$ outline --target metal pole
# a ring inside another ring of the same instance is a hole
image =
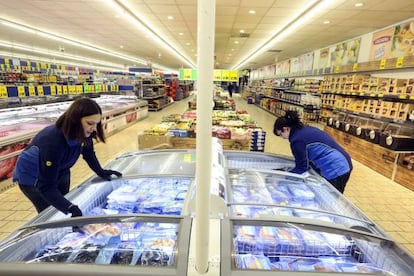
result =
[[[209,247],[209,234],[210,236],[209,226],[210,193],[212,165],[212,114],[213,92],[214,58],[215,12],[215,0],[198,0],[198,6],[197,54],[197,67],[198,71],[197,84],[197,128],[196,151],[196,217],[195,221],[196,239],[196,270],[201,273],[206,273],[208,269]]]

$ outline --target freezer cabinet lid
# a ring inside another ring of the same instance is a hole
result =
[[[367,273],[371,275],[414,275],[414,259],[394,242],[375,235],[370,235],[357,230],[351,230],[339,227],[327,227],[319,225],[295,222],[268,220],[250,220],[224,219],[221,226],[222,230],[221,259],[221,275],[245,275],[249,271],[258,275],[278,275],[288,271],[295,275],[337,275],[337,273],[346,273],[346,275],[359,275]]]
[[[186,213],[187,198],[194,179],[193,177],[157,176],[150,177],[122,178],[106,181],[95,183],[85,182],[70,191],[66,198],[79,206],[85,216],[93,216],[105,214],[123,214],[182,215]],[[51,206],[33,219],[29,224],[62,219],[67,216]]]
[[[224,155],[226,162],[226,166],[230,169],[234,168],[257,169],[261,169],[276,170],[274,169],[283,170],[287,170],[292,169],[296,166],[294,160],[290,157],[286,156],[267,153],[256,152],[236,151],[224,151]]]
[[[337,191],[324,179],[315,175],[301,178],[297,177],[292,177],[284,172],[244,170],[233,169],[229,170],[228,183],[228,197],[229,213],[231,217],[252,218],[267,218],[277,216],[282,216],[312,219],[342,225],[348,227],[362,227],[370,232],[385,235],[376,225],[345,197]]]
[[[90,268],[97,269],[92,271],[102,271],[104,275],[119,275],[122,270],[127,275],[185,275],[188,267],[188,260],[189,238],[191,229],[191,218],[173,216],[167,217],[145,216],[103,216],[90,218],[84,217],[33,225],[21,230],[21,235],[12,240],[3,243],[0,247],[0,274],[5,275],[20,268],[8,265],[18,263],[23,271],[29,268],[38,272],[41,268],[50,273],[49,269],[55,272],[59,271],[59,266],[36,266],[36,264],[70,264],[72,273],[79,271],[83,275],[91,274]],[[107,270],[101,267],[110,267]],[[54,275],[45,273],[41,275]]]
[[[109,163],[106,167],[107,168],[118,170],[122,172],[123,176],[130,177],[141,175],[180,175],[195,176],[195,151],[183,150],[158,150],[156,151],[143,151],[127,153],[120,156]]]

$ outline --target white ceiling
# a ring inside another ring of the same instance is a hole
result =
[[[156,32],[162,39],[171,45],[183,56],[193,64],[197,64],[197,0],[122,0],[116,1],[98,0],[3,0],[0,3],[0,22],[9,21],[90,45],[104,50],[119,53],[115,56],[95,52],[66,42],[50,39],[35,33],[31,33],[0,24],[0,51],[5,51],[33,56],[44,57],[64,47],[64,55],[79,55],[88,58],[103,60],[121,65],[126,69],[131,66],[146,67],[138,62],[118,58],[121,54],[176,70],[191,67],[182,58],[160,46],[154,39],[148,37],[135,25],[129,21],[109,3],[114,2],[121,3]],[[380,29],[414,17],[414,0],[331,0],[332,5],[326,6],[319,14],[312,16],[309,21],[283,40],[269,49],[281,52],[268,51],[246,64],[244,68],[256,68],[299,55]],[[297,17],[310,0],[216,0],[215,46],[216,68],[230,69],[253,50],[258,48],[278,30],[288,24],[293,18]],[[41,53],[33,53],[28,50],[6,47],[2,41],[28,45],[30,49],[41,48]],[[245,30],[249,37],[240,37],[240,29]],[[358,2],[363,2],[365,6],[357,8],[353,5]],[[256,10],[256,15],[249,14],[249,10]],[[323,24],[328,19],[331,24]],[[174,16],[171,21],[167,16]]]

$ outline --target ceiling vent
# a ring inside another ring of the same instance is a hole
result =
[[[250,37],[250,34],[248,33],[239,33],[237,34],[231,35],[232,38],[246,38]]]
[[[281,50],[275,49],[271,49],[266,52],[275,53],[279,53],[283,51]]]

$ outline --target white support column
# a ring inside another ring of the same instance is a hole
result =
[[[196,236],[196,270],[200,273],[206,273],[208,270],[209,246],[209,234],[210,236],[209,226],[210,193],[212,165],[212,114],[213,92],[214,59],[215,25],[215,0],[198,0],[198,6],[197,55],[197,68],[198,72],[197,81],[197,128],[196,151],[196,215],[195,224]]]

